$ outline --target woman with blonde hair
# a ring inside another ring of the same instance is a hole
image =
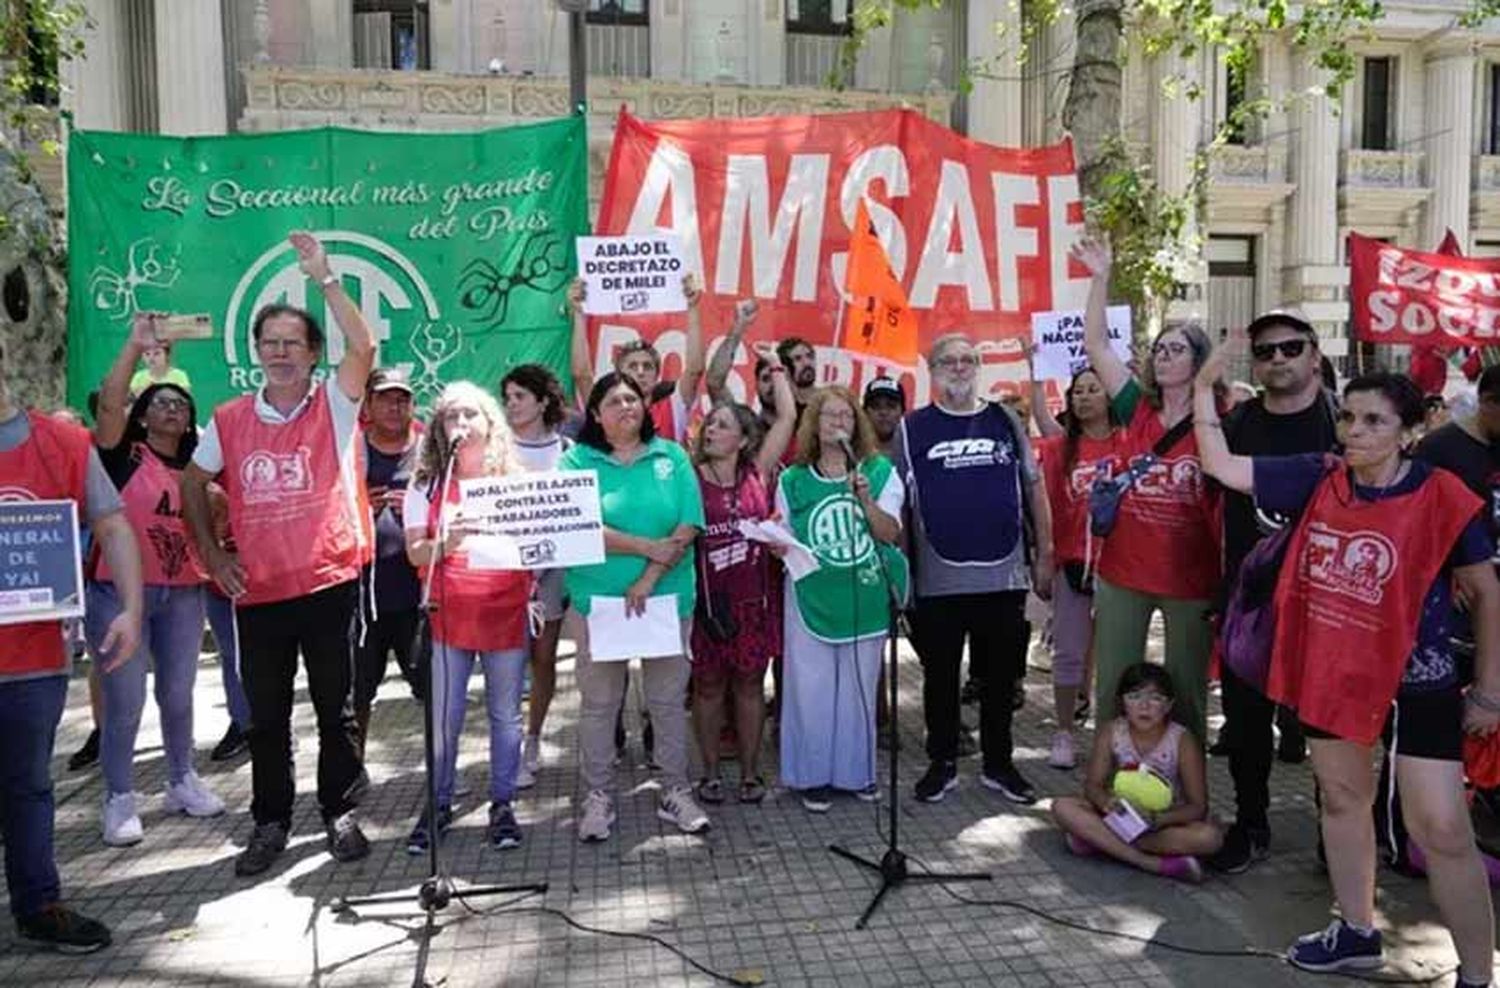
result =
[[[781,721],[781,778],[788,787],[802,791],[802,803],[811,812],[825,812],[831,807],[831,789],[851,792],[868,802],[878,798],[876,774],[875,699],[883,644],[891,628],[887,576],[894,582],[898,599],[906,599],[908,571],[906,560],[895,546],[906,489],[889,459],[878,452],[874,429],[853,395],[841,386],[815,390],[801,420],[797,437],[797,460],[779,479],[776,507],[800,542],[812,548],[821,568],[787,585],[784,624],[784,664]]]
[[[485,678],[490,737],[490,806],[487,839],[498,850],[519,846],[523,837],[512,807],[521,755],[522,735],[521,690],[529,649],[528,606],[534,584],[530,571],[483,569],[472,566],[464,544],[475,528],[461,510],[460,481],[521,473],[507,421],[494,397],[470,381],[450,383],[435,402],[415,472],[403,503],[408,559],[421,570],[435,565],[429,619],[432,642],[430,702],[433,706],[437,802],[437,820],[430,820],[425,810],[408,839],[408,852],[420,854],[451,825],[458,742],[463,730],[468,680],[477,660]]]

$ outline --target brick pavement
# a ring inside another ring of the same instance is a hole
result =
[[[1291,986],[1323,981],[1266,960],[1195,957],[1060,927],[1015,910],[963,904],[938,887],[909,885],[891,895],[866,932],[851,929],[875,886],[870,876],[825,851],[831,841],[877,856],[882,847],[872,807],[850,800],[823,816],[806,814],[793,794],[774,790],[760,807],[713,807],[714,829],[703,837],[670,833],[654,816],[655,784],[646,768],[629,764],[618,772],[620,821],[609,844],[584,846],[574,838],[576,697],[570,660],[563,659],[538,786],[517,801],[526,843],[517,851],[495,852],[484,844],[487,736],[477,676],[459,765],[470,795],[444,848],[453,875],[471,882],[548,881],[550,892],[509,907],[502,899],[444,911],[426,957],[428,979],[446,985],[708,985],[715,981],[653,944],[581,933],[550,914],[514,910],[545,904],[589,925],[659,935],[711,968],[788,986],[908,985]],[[99,839],[99,773],[67,773],[64,762],[89,730],[86,683],[75,678],[57,747],[57,844],[66,892],[74,903],[114,927],[115,946],[82,959],[32,952],[0,932],[0,985],[407,985],[419,959],[422,919],[415,910],[382,906],[353,917],[328,908],[337,896],[414,887],[425,876],[426,858],[406,855],[403,842],[422,799],[421,712],[401,683],[388,679],[376,709],[368,754],[375,785],[363,812],[374,853],[364,862],[336,867],[324,851],[313,791],[315,736],[305,690],[298,694],[299,792],[293,843],[262,881],[236,879],[231,862],[247,837],[250,770],[246,757],[223,767],[206,759],[226,723],[215,660],[207,655],[197,687],[200,773],[229,803],[230,814],[208,821],[163,816],[164,767],[154,709],[148,702],[137,763],[146,835],[137,848],[109,849]],[[922,769],[919,665],[903,650],[901,823],[904,848],[935,868],[989,871],[994,881],[952,887],[960,895],[1018,900],[1076,922],[1203,947],[1283,947],[1293,936],[1326,923],[1328,890],[1314,860],[1314,822],[1308,767],[1278,765],[1273,780],[1274,855],[1243,876],[1187,887],[1066,853],[1042,806],[1015,808],[976,784],[977,759],[961,763],[961,787],[936,807],[913,802],[908,790]],[[1422,884],[1382,871],[1379,902],[1392,972],[1423,978],[1455,963]],[[1046,797],[1077,790],[1079,776],[1045,767],[1050,689],[1046,672],[1032,671],[1017,728],[1018,762]],[[1211,782],[1216,813],[1232,815],[1226,765],[1214,759]]]

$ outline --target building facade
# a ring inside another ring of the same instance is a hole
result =
[[[1373,39],[1357,44],[1358,68],[1338,107],[1321,97],[1307,97],[1257,123],[1212,155],[1206,210],[1197,218],[1204,254],[1178,307],[1216,330],[1245,325],[1257,310],[1299,304],[1326,335],[1326,352],[1347,353],[1344,238],[1351,229],[1405,246],[1432,249],[1448,228],[1475,254],[1500,254],[1500,30],[1474,33],[1455,28],[1463,0],[1406,0],[1388,5]],[[67,66],[68,101],[78,127],[183,134],[259,131],[330,124],[389,129],[475,128],[568,113],[568,19],[557,0],[88,0],[87,57]],[[1019,13],[1013,0],[950,0],[939,9],[900,14],[861,47],[850,88],[836,92],[825,85],[847,33],[851,0],[586,0],[590,133],[596,198],[615,116],[622,105],[647,118],[804,113],[910,105],[986,143],[1032,145],[1059,140],[1072,50],[1072,23],[1065,17],[1034,37],[1018,65]],[[1187,63],[1174,55],[1151,59],[1131,45],[1124,80],[1125,133],[1169,192],[1187,188],[1191,160],[1238,100],[1213,52]],[[1323,81],[1311,59],[1277,36],[1260,51],[1248,90],[1278,98],[1305,92]],[[1201,82],[1204,99],[1163,98],[1162,82],[1175,77]]]

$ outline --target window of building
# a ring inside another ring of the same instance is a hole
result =
[[[1237,73],[1226,68],[1224,75],[1224,93],[1223,120],[1226,126],[1226,139],[1229,144],[1244,145],[1248,143],[1246,122],[1242,119],[1237,120],[1235,114],[1245,105],[1247,98],[1247,90],[1245,73]]]
[[[1500,155],[1500,63],[1491,63],[1488,67],[1487,92],[1488,100],[1487,126],[1485,132],[1485,154]]]
[[[1394,146],[1394,130],[1396,59],[1389,57],[1368,57],[1363,59],[1361,101],[1360,147],[1369,150],[1391,150]]]
[[[593,24],[616,25],[648,25],[648,0],[590,0],[586,15],[586,22]]]
[[[846,35],[852,33],[852,16],[853,0],[788,0],[786,28],[789,33],[827,35]]]
[[[416,0],[354,0],[354,59],[356,67],[404,70],[430,69],[429,27],[427,4]]]

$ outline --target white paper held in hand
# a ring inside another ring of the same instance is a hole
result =
[[[819,569],[820,564],[810,548],[796,539],[795,535],[780,522],[768,519],[760,521],[742,520],[738,523],[739,530],[747,539],[784,547],[786,551],[781,559],[794,582]]]
[[[670,593],[648,598],[644,615],[626,616],[626,598],[596,596],[591,599],[587,621],[590,659],[594,661],[626,661],[637,658],[650,659],[684,654],[677,595]]]

